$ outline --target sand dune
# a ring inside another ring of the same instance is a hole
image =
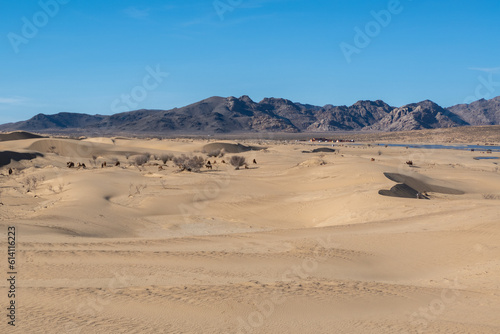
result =
[[[45,153],[54,153],[65,157],[82,158],[91,158],[94,156],[103,156],[107,154],[116,154],[123,155],[127,154],[131,155],[140,153],[133,151],[121,151],[117,149],[110,143],[108,144],[99,142],[72,140],[74,139],[42,139],[32,143],[27,149]]]
[[[427,178],[420,175],[416,175],[412,176],[394,173],[383,173],[387,178],[395,182],[399,183],[391,188],[390,190],[380,190],[378,194],[389,196],[408,198],[417,198],[419,195],[424,196],[427,200],[429,195],[420,195],[425,193],[430,192],[445,194],[461,195],[465,193],[460,190],[437,185],[435,183],[438,181]]]
[[[250,146],[243,145],[239,143],[233,144],[235,143],[226,143],[218,142],[216,143],[210,143],[203,146],[203,152],[207,152],[207,153],[219,150],[224,150],[224,152],[229,153],[240,153],[254,150],[255,151],[266,149],[262,147]]]
[[[336,154],[317,153],[301,154],[318,147],[304,142],[269,142],[266,150],[226,151],[226,162],[234,153],[259,162],[239,171],[217,157],[212,170],[204,168],[198,173],[182,172],[172,163],[153,160],[138,168],[129,153],[201,154],[209,141],[188,139],[154,140],[89,138],[81,141],[65,139],[24,139],[1,143],[0,148],[15,154],[44,153],[31,161],[21,160],[4,164],[0,178],[0,223],[3,236],[0,245],[5,250],[7,226],[15,225],[18,233],[18,326],[13,329],[0,322],[0,332],[14,333],[498,333],[500,329],[500,249],[496,243],[500,235],[500,171],[494,161],[474,160],[474,152],[445,150],[425,150],[344,145],[335,147]],[[68,158],[87,163],[87,168],[66,168]],[[254,148],[253,140],[223,144]],[[415,200],[415,192],[428,192],[429,200]],[[392,196],[380,196],[379,190],[394,187],[396,183]],[[5,304],[7,280],[0,283]],[[109,164],[115,157],[121,161],[120,167]],[[5,170],[15,165],[15,172],[9,177]],[[408,167],[404,161],[412,159],[417,167]]]
[[[17,132],[4,133],[0,133],[0,142],[5,141],[21,140],[39,138],[43,138],[43,136],[38,135],[27,132],[21,131],[15,131]]]

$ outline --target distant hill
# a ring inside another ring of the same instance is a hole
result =
[[[482,99],[474,102],[470,104],[460,104],[447,109],[452,112],[471,125],[500,125],[500,96],[489,100]]]
[[[98,134],[104,135],[119,134],[198,134],[266,132],[319,132],[360,130],[375,131],[394,131],[444,128],[471,125],[491,125],[500,124],[500,97],[489,100],[480,100],[467,105],[457,105],[446,109],[429,100],[398,107],[391,106],[382,101],[359,101],[351,106],[335,106],[331,105],[319,106],[297,103],[281,98],[266,98],[259,102],[254,102],[247,96],[237,97],[212,97],[181,108],[176,108],[169,110],[137,110],[108,116],[71,113],[61,113],[53,115],[39,114],[28,120],[0,125],[0,131],[29,131],[44,133]]]

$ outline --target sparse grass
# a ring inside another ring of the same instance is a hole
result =
[[[51,191],[55,194],[60,193],[62,193],[64,189],[65,185],[64,184],[60,183],[57,188],[57,190],[52,186],[54,185],[50,185],[49,184],[48,189]]]
[[[50,146],[48,150],[50,154],[51,153],[58,155],[57,148],[56,146]]]
[[[23,183],[28,192],[35,192],[38,187],[39,183],[39,182],[43,182],[45,178],[43,177],[31,176],[24,179]]]
[[[138,185],[130,184],[129,189],[129,197],[131,197],[134,195],[139,195],[141,194],[143,190],[147,188],[147,186],[146,184],[142,184]]]
[[[483,198],[489,200],[500,200],[500,195],[490,194],[483,194]]]

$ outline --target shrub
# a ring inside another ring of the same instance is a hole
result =
[[[43,176],[39,178],[35,176],[31,176],[33,177],[27,177],[24,181],[25,184],[27,189],[27,192],[36,191],[39,181],[44,181],[45,179]]]
[[[230,160],[230,164],[235,167],[236,170],[239,170],[240,167],[244,165],[245,165],[245,158],[241,156],[232,156]]]
[[[190,158],[183,154],[179,157],[174,157],[173,160],[174,164],[179,167],[180,171],[184,171],[184,170],[197,172],[203,167],[204,163],[204,159],[200,156],[195,156]]]
[[[187,160],[187,169],[191,171],[195,171],[197,172],[203,167],[205,162],[204,160],[205,159],[200,156],[195,156]]]
[[[168,160],[169,161],[173,160],[174,156],[171,154],[164,154],[160,155],[159,159],[165,164],[166,164]]]
[[[207,156],[210,157],[223,157],[225,153],[224,150],[225,149],[217,149],[219,150],[214,150],[207,153]]]
[[[186,155],[182,154],[182,155],[178,157],[174,157],[173,160],[174,164],[180,168],[181,170],[185,169],[185,163],[188,158]]]
[[[149,155],[147,155],[143,154],[145,155],[140,155],[136,157],[134,161],[137,166],[141,166],[145,164],[149,161]]]

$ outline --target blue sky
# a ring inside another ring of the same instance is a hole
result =
[[[167,109],[183,106],[211,96],[249,96],[257,102],[266,97],[282,97],[297,102],[316,104],[350,105],[358,100],[381,99],[394,106],[430,99],[445,107],[482,97],[491,98],[500,94],[500,23],[500,2],[492,1],[367,0],[363,1],[260,0],[130,1],[59,0],[23,1],[3,0],[0,16],[0,123],[23,120],[38,113],[79,112],[93,114],[111,114],[118,111],[144,108]]]

